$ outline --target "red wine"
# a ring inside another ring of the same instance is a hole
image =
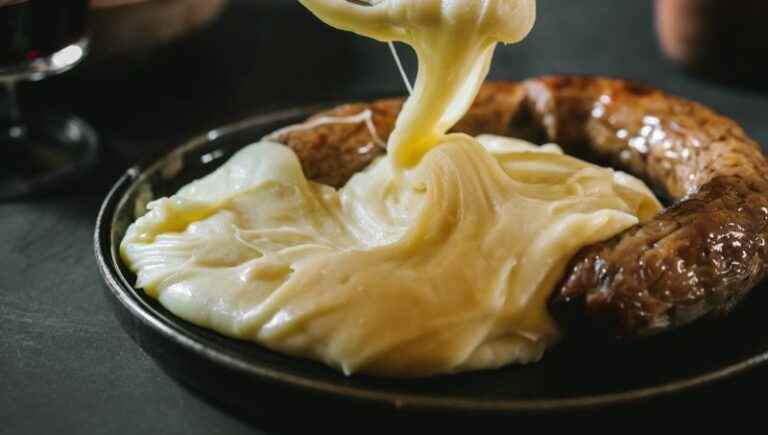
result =
[[[88,0],[0,0],[0,65],[6,66],[26,63],[49,56],[82,38],[85,34],[88,5]]]

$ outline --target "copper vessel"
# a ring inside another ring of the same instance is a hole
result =
[[[692,71],[727,80],[761,80],[768,72],[768,0],[656,0],[656,23],[662,49],[667,56]]]

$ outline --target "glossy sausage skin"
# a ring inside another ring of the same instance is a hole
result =
[[[538,142],[555,141],[572,154],[587,156],[639,176],[674,204],[652,220],[638,225],[604,242],[587,247],[574,257],[562,281],[551,297],[550,310],[564,326],[583,327],[620,337],[653,334],[691,322],[706,315],[720,315],[728,312],[766,276],[768,255],[768,163],[760,149],[737,124],[703,106],[636,83],[596,77],[548,77],[520,82],[495,82],[485,85],[472,109],[455,129],[472,135],[487,133],[511,135]],[[286,135],[279,139],[296,151],[309,178],[338,186],[385,151],[371,145],[373,138],[364,124],[332,124]],[[388,138],[403,100],[394,99],[339,107],[325,114],[352,115],[370,108],[379,137]]]

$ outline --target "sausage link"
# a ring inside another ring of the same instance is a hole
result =
[[[604,242],[587,247],[575,256],[564,278],[551,297],[549,308],[561,323],[575,327],[585,326],[617,336],[647,335],[678,327],[708,314],[721,315],[728,312],[766,276],[768,254],[768,162],[757,144],[734,122],[700,105],[636,83],[597,77],[560,77],[531,79],[524,82],[490,82],[483,87],[473,107],[454,129],[472,135],[487,133],[511,135],[537,142],[556,142],[572,154],[591,157],[638,176],[674,204],[652,220],[640,224]],[[364,125],[331,124],[283,135],[280,140],[296,151],[308,177],[338,187],[385,151],[370,145],[374,138]],[[366,104],[346,105],[316,116],[348,116],[370,109],[378,137],[388,138],[402,105],[402,99],[388,99]]]

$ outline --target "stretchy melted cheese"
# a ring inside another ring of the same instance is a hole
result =
[[[417,163],[424,153],[439,142],[443,136],[468,110],[488,72],[496,45],[500,42],[513,43],[520,41],[531,31],[535,20],[536,0],[389,0],[374,2],[375,6],[363,7],[341,0],[298,0],[325,22],[335,27],[387,42],[400,41],[409,44],[417,52],[419,71],[413,94],[403,109],[389,143],[389,151],[394,163],[399,166],[411,166]]]
[[[384,40],[402,40],[415,45],[421,61],[416,90],[401,116],[388,145],[391,151],[338,190],[306,180],[295,154],[289,148],[266,140],[245,148],[214,173],[148,205],[149,212],[131,225],[120,248],[124,259],[138,277],[137,285],[177,315],[227,335],[255,341],[272,349],[325,362],[348,373],[360,372],[388,376],[423,376],[536,361],[561,335],[544,304],[573,254],[581,247],[610,237],[659,211],[659,204],[644,184],[633,177],[568,157],[553,145],[539,147],[514,139],[444,133],[466,111],[486,73],[493,47],[497,41],[516,41],[526,35],[533,20],[533,1],[428,0],[414,1],[386,0],[375,7],[352,6],[341,0],[301,0],[330,24]]]

